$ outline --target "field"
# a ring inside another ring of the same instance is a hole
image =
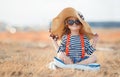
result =
[[[52,61],[53,61],[53,57],[56,56],[56,53],[54,48],[49,37],[49,33],[48,31],[32,32],[17,32],[13,34],[12,34],[8,32],[1,32],[0,35],[0,77],[120,77],[120,29],[94,29],[94,32],[97,32],[99,35],[99,41],[97,45],[97,49],[95,53],[93,54],[97,55],[97,56],[98,61],[96,62],[101,64],[101,69],[98,71],[84,71],[72,69],[63,69],[51,70],[48,68],[48,64]]]

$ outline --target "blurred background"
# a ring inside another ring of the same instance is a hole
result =
[[[6,31],[11,33],[14,34],[17,32],[28,32],[33,31],[37,32],[45,30],[47,31],[49,29],[50,25],[50,23],[54,17],[56,17],[60,12],[62,10],[67,7],[72,7],[81,12],[83,15],[86,21],[90,24],[92,28],[107,29],[111,29],[116,28],[116,29],[120,28],[120,4],[119,6],[120,1],[118,0],[98,0],[75,0],[77,1],[69,0],[60,0],[62,1],[56,0],[51,0],[53,1],[47,0],[42,1],[40,0],[0,0],[0,32],[6,32]],[[97,33],[95,30],[94,33]],[[39,37],[41,37],[40,34]],[[108,32],[107,30],[106,32]]]
[[[0,0],[0,22],[1,30],[3,27],[1,26],[8,27],[25,27],[23,28],[31,27],[35,29],[35,30],[42,29],[47,29],[48,26],[50,21],[56,16],[58,15],[60,11],[64,9],[66,7],[72,7],[81,12],[84,16],[86,21],[87,21],[92,25],[90,26],[97,27],[108,27],[106,28],[113,27],[119,27],[120,21],[120,8],[119,10],[120,4],[119,6],[120,1],[118,0],[84,0],[75,0],[77,1],[69,0],[51,0],[53,1],[47,0],[42,1],[40,0]]]
[[[0,0],[0,77],[13,77],[11,76],[17,77],[15,76],[22,77],[41,77],[39,76],[48,77],[62,77],[79,76],[79,73],[82,73],[81,77],[90,77],[87,75],[91,75],[93,77],[98,77],[98,75],[101,77],[105,76],[108,77],[120,77],[120,71],[119,67],[120,59],[119,61],[120,55],[120,4],[120,0]],[[52,71],[47,68],[46,66],[49,62],[53,60],[53,58],[56,54],[54,48],[50,39],[49,34],[50,23],[54,17],[56,17],[65,7],[72,7],[81,12],[83,15],[85,19],[90,25],[91,26],[94,33],[98,33],[99,37],[99,40],[96,48],[97,50],[98,51],[94,53],[97,55],[98,61],[102,66],[101,70],[100,71],[95,73],[87,72],[88,73],[82,71],[72,70],[64,70],[60,69],[56,71]],[[112,59],[108,57],[111,55]],[[110,70],[112,69],[113,71]]]

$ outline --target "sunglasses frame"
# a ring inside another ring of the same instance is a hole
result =
[[[75,20],[70,19],[66,21],[67,24],[71,26],[75,23],[77,25],[83,24],[77,19]]]

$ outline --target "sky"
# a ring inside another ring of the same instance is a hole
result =
[[[86,21],[120,21],[120,0],[0,0],[0,20],[1,22],[5,22],[14,25],[29,25],[44,24],[48,24],[52,19],[58,15],[60,11],[67,7],[72,7],[81,12],[82,12],[83,15]]]

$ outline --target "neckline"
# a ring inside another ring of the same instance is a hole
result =
[[[79,35],[74,35],[70,34],[70,36],[81,36],[78,34]]]

